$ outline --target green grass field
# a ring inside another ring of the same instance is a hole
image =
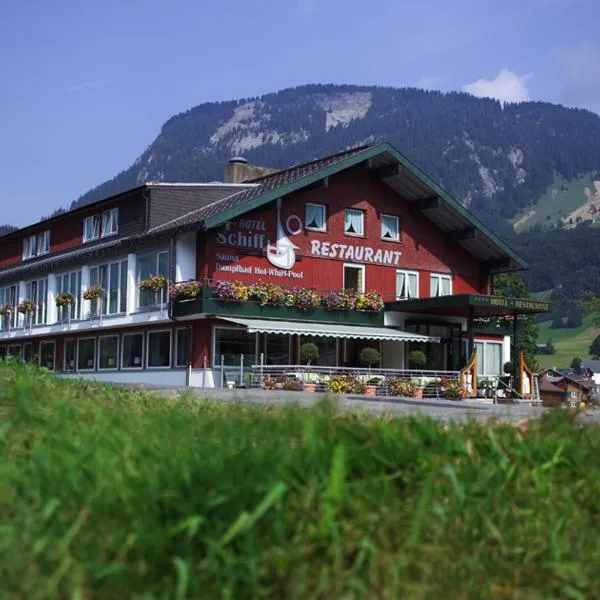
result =
[[[557,174],[553,183],[535,204],[527,208],[513,219],[512,222],[518,232],[526,231],[536,225],[548,226],[558,221],[561,217],[565,217],[586,202],[585,187],[593,189],[593,180],[591,172],[569,182]],[[522,217],[533,210],[534,215],[517,225]]]
[[[593,325],[594,315],[587,315],[584,319],[583,325],[579,328],[569,329],[565,328],[557,329],[550,329],[550,321],[538,324],[538,343],[544,343],[551,338],[555,349],[554,355],[537,355],[537,360],[540,367],[556,367],[560,368],[569,366],[574,357],[578,357],[585,360],[591,358],[588,353],[590,345],[597,335],[600,335],[600,329]]]
[[[577,426],[562,409],[541,421],[514,426],[499,424],[444,425],[424,418],[398,420],[338,412],[328,401],[312,410],[263,408],[186,398],[166,398],[87,383],[61,381],[35,368],[0,365],[0,597],[21,599],[280,598],[460,598],[495,599],[600,598],[600,461],[600,429]]]

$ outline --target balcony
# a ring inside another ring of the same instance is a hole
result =
[[[198,298],[174,301],[173,314],[175,318],[181,319],[211,315],[217,317],[237,317],[284,320],[301,320],[315,322],[347,324],[370,326],[384,326],[384,321],[383,311],[377,312],[350,310],[328,310],[323,307],[317,307],[309,311],[304,311],[293,307],[279,306],[264,306],[255,301],[237,302],[220,300],[215,295],[213,287],[203,286]]]

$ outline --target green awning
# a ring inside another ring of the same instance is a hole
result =
[[[392,341],[439,342],[441,338],[403,331],[389,327],[374,327],[298,321],[259,319],[226,318],[226,321],[246,327],[249,333],[260,333],[283,334],[354,339],[387,340]]]

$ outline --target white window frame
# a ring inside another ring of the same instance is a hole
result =
[[[104,238],[107,237],[113,236],[118,234],[119,225],[118,220],[119,215],[119,211],[118,207],[103,211],[101,219],[101,226],[100,237]],[[107,232],[106,228],[109,223],[114,225],[115,229]]]
[[[71,319],[74,320],[78,320],[82,319],[82,308],[83,304],[82,299],[82,269],[77,269],[73,271],[62,272],[56,275],[56,280],[57,284],[56,293],[59,294],[68,292],[73,294],[75,302],[73,306],[68,308],[73,312]],[[79,283],[78,289],[74,292],[70,291],[71,276],[75,275],[75,281]],[[66,276],[68,279],[68,290],[63,290],[63,281]],[[58,323],[60,309],[57,307],[56,317]]]
[[[99,285],[104,291],[104,296],[95,302],[100,303],[101,309],[100,313],[104,316],[115,316],[127,314],[127,294],[129,293],[128,276],[125,279],[126,290],[122,290],[121,285],[123,270],[128,273],[128,263],[127,259],[121,259],[94,264],[89,267],[90,271],[93,269],[98,269],[98,281],[95,285]],[[116,264],[118,265],[117,301],[116,299],[117,312],[109,312],[111,296],[111,267]],[[121,311],[121,304],[123,297],[123,291],[125,292],[125,306],[123,311]],[[104,268],[106,281],[101,281],[102,268]]]
[[[85,337],[81,337],[77,339],[76,356],[76,372],[92,372],[96,370],[97,360],[97,340],[96,336],[87,336]],[[80,369],[79,364],[80,345],[82,341],[86,341],[90,340],[94,341],[93,348],[94,346],[94,364],[92,368]]]
[[[36,256],[44,255],[50,253],[50,229],[42,232],[37,235],[36,248]]]
[[[98,336],[96,353],[97,355],[97,370],[105,372],[106,371],[114,371],[118,370],[119,366],[120,346],[120,336],[117,334],[103,334],[105,335]],[[107,339],[110,338],[116,338],[117,342],[117,346],[115,358],[115,367],[101,367],[100,344],[102,339]]]
[[[481,344],[483,348],[483,352],[481,356],[477,352],[477,358],[478,366],[479,368],[480,360],[482,366],[481,373],[478,369],[478,377],[492,377],[503,376],[504,353],[503,355],[504,345],[502,341],[485,340],[474,338],[474,350],[477,344]],[[500,357],[499,374],[494,374],[488,372],[486,363],[487,349],[487,345],[493,345],[500,346]]]
[[[146,352],[145,361],[146,369],[151,370],[164,370],[171,369],[173,364],[173,334],[172,329],[162,328],[164,329],[148,330],[146,333]],[[165,332],[169,333],[169,349],[170,347],[169,366],[150,366],[149,364],[150,352],[149,337],[154,334],[165,333]]]
[[[178,364],[177,360],[179,347],[179,341],[178,332],[186,332],[190,337],[191,333],[189,329],[185,327],[180,327],[175,329],[174,342],[174,347],[172,364],[174,368],[187,368],[188,364]],[[188,362],[192,361],[191,360],[191,356],[188,356]],[[187,352],[189,353],[189,339]]]
[[[31,235],[33,236],[28,236],[23,239],[23,260],[29,260],[36,257],[37,253],[37,235]]]
[[[396,215],[388,214],[381,214],[380,219],[380,225],[381,229],[380,233],[382,241],[393,242],[400,242],[401,237],[400,226],[400,217]],[[397,238],[388,238],[383,236],[383,222],[385,218],[395,219],[397,224]]]
[[[167,266],[169,263],[169,250],[165,248],[136,254],[136,265],[138,264],[138,258],[154,254],[155,256],[155,270],[151,273],[154,275],[159,275],[160,255],[165,253],[167,256]],[[139,288],[139,284],[142,280],[138,276],[137,266],[136,266],[135,279],[135,290],[131,292],[136,294],[136,310],[145,309],[152,310],[157,308],[153,305],[141,306],[140,301],[142,292]],[[164,291],[166,303],[168,300],[168,289]],[[169,280],[169,276],[168,273],[164,275],[167,280]]]
[[[39,345],[38,354],[38,363],[40,367],[44,366],[46,365],[42,365],[42,346],[46,344],[46,346],[50,344],[54,346],[53,359],[53,364],[52,371],[55,372],[56,370],[56,364],[57,352],[56,341],[41,341]]]
[[[99,214],[95,214],[84,218],[83,223],[83,243],[99,240],[101,236],[102,219]],[[86,224],[91,221],[91,237],[86,236],[87,229]],[[94,221],[97,220],[98,224],[98,230],[97,235],[94,235]]]
[[[77,360],[78,346],[78,342],[77,338],[66,338],[63,343],[62,368],[61,372],[68,373],[73,373],[77,372]],[[65,369],[66,359],[66,346],[68,342],[73,342],[74,346],[74,356],[73,361],[74,359],[73,369]]]
[[[146,358],[146,345],[145,347],[146,339],[146,334],[142,331],[137,332],[125,333],[121,334],[120,355],[120,369],[124,371],[136,371],[143,370]],[[141,336],[142,343],[141,354],[141,360],[139,366],[124,366],[123,361],[124,356],[123,356],[125,345],[124,339],[130,336]]]
[[[32,301],[36,307],[34,311],[30,316],[32,325],[45,325],[48,321],[48,292],[49,286],[47,277],[42,277],[44,278],[27,281],[25,285],[27,299]],[[40,295],[40,282],[44,282],[44,293]],[[31,293],[28,293],[28,287],[31,286]]]
[[[327,232],[327,209],[326,205],[317,203],[307,202],[305,205],[305,229],[311,231],[323,232]],[[314,227],[307,226],[308,220],[308,206],[321,209],[323,213],[323,228]]]
[[[452,275],[445,273],[430,273],[430,297],[438,297],[451,296],[453,293],[453,288]],[[441,288],[442,280],[449,280],[449,293],[444,295],[440,294]],[[438,294],[435,296],[431,295],[431,291],[433,279],[438,279]]]
[[[346,208],[344,212],[344,234],[348,236],[355,237],[365,237],[365,227],[366,215],[364,210],[351,208]],[[346,231],[346,215],[349,213],[357,213],[361,215],[362,219],[362,231],[359,233],[350,232]]]
[[[402,273],[406,276],[411,275],[415,275],[417,283],[416,286],[416,295],[414,298],[419,298],[419,292],[420,280],[418,271],[411,271],[402,269],[398,269],[396,272],[396,281],[395,288],[396,286],[395,292],[396,300],[400,301],[401,300],[408,300],[413,298],[412,296],[401,297],[398,293],[398,274]]]
[[[365,265],[354,263],[343,263],[343,289],[346,290],[346,267],[351,268],[362,271],[362,282],[361,289],[355,292],[361,294],[365,293],[366,285],[366,269]]]

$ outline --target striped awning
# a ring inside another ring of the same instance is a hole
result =
[[[227,318],[226,321],[246,327],[249,333],[261,333],[284,334],[340,338],[399,341],[431,342],[440,343],[440,338],[400,330],[389,327],[377,327],[296,321],[243,318]]]

